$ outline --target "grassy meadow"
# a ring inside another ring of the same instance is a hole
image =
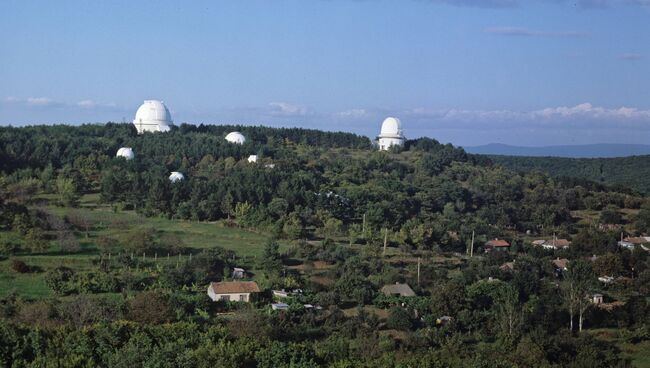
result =
[[[109,206],[101,205],[96,194],[90,194],[82,197],[79,208],[58,207],[46,204],[40,207],[45,211],[62,218],[67,215],[82,219],[88,224],[87,231],[78,229],[74,233],[80,245],[80,251],[73,253],[63,253],[55,240],[51,240],[47,251],[39,254],[24,255],[19,253],[12,257],[0,261],[0,298],[14,291],[23,298],[36,299],[50,296],[51,292],[44,281],[45,273],[50,269],[60,266],[66,266],[78,271],[96,269],[95,263],[101,256],[101,252],[97,245],[97,240],[104,236],[113,239],[115,244],[109,251],[112,257],[124,252],[123,245],[131,232],[144,229],[153,229],[159,239],[169,236],[180,241],[179,247],[185,248],[180,257],[189,257],[189,253],[197,254],[203,249],[219,246],[236,252],[237,256],[245,259],[247,264],[253,263],[262,255],[264,243],[270,235],[229,226],[222,222],[208,223],[169,219],[160,217],[147,218],[132,211],[118,211]],[[11,269],[12,259],[20,259],[39,271],[30,273],[19,273]],[[159,262],[176,262],[179,253],[171,249],[169,253],[157,254]],[[14,233],[2,233],[13,240],[20,242],[21,237]],[[280,242],[281,252],[288,247],[288,243]],[[148,259],[157,256],[153,254],[145,254]],[[140,258],[142,253],[133,256]]]

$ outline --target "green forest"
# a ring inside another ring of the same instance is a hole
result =
[[[585,179],[601,185],[605,185],[615,187],[621,190],[628,188],[646,195],[650,193],[650,181],[646,179],[650,174],[650,156],[637,156],[610,158],[570,158],[548,157],[532,157],[510,156],[490,155],[489,157],[492,162],[515,171],[527,172],[534,171],[542,171],[554,177]]]
[[[478,156],[427,137],[409,141],[387,152],[376,150],[369,138],[348,133],[256,126],[179,125],[167,133],[138,134],[132,124],[106,124],[0,127],[0,367],[650,367],[650,262],[644,236],[650,235],[650,202],[643,181],[614,179],[631,176],[636,164],[626,164],[625,174],[615,174],[609,160],[578,160],[549,159],[548,168],[536,159]],[[212,300],[207,293],[210,283],[233,281],[235,268],[246,269],[243,279],[260,285],[250,301]],[[228,143],[223,137],[234,130],[247,136],[243,145]],[[566,239],[571,245],[552,250],[535,244],[539,239],[555,245],[555,239]],[[115,156],[120,147],[131,147],[136,157],[130,160]],[[397,284],[406,284],[414,293],[385,292]],[[489,241],[499,238],[508,247],[495,250]],[[617,243],[623,238],[641,240],[628,247]],[[184,180],[169,181],[170,172],[182,172]]]

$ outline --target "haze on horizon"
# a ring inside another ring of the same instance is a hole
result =
[[[643,0],[407,0],[275,0],[174,2],[170,1],[61,2],[8,0],[0,3],[0,125],[131,121],[138,106],[146,99],[165,100],[176,123],[239,123],[349,131],[375,137],[385,116],[399,116],[408,138],[427,136],[464,146],[498,143],[533,146],[600,143],[646,143],[650,132],[650,3]]]

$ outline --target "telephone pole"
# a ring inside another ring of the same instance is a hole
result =
[[[385,255],[387,246],[387,240],[388,232],[387,228],[383,229],[385,230],[384,242],[383,249],[383,255]]]
[[[421,257],[418,257],[417,270],[417,284],[420,285],[420,277],[421,261]]]
[[[473,229],[472,234],[471,242],[470,253],[470,257],[473,257],[473,251],[475,235],[475,231]]]

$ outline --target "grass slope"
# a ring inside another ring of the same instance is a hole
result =
[[[219,246],[236,252],[239,257],[257,260],[262,254],[265,241],[269,238],[268,234],[254,232],[242,229],[225,226],[223,222],[205,223],[158,218],[148,218],[131,211],[113,211],[110,207],[98,205],[96,195],[83,196],[80,208],[65,208],[50,206],[42,208],[58,216],[73,215],[87,219],[90,224],[88,234],[84,231],[75,233],[81,247],[79,252],[72,254],[63,254],[53,241],[47,252],[35,255],[17,255],[13,258],[25,261],[28,265],[40,268],[41,272],[21,274],[11,270],[11,259],[0,260],[0,298],[15,290],[22,297],[37,299],[50,296],[51,292],[43,280],[47,271],[58,266],[66,266],[76,270],[96,269],[92,262],[99,257],[100,252],[96,245],[96,240],[102,236],[108,236],[119,241],[124,240],[131,231],[147,228],[155,229],[158,235],[172,234],[180,238],[184,246],[192,249],[191,253],[197,253],[204,249]],[[289,245],[285,242],[280,242],[280,251],[285,251]],[[166,261],[167,254],[158,254],[161,263]],[[125,251],[119,248],[113,254]],[[10,236],[19,238],[16,233]],[[170,260],[175,263],[175,257]],[[153,253],[146,256],[153,257]]]

